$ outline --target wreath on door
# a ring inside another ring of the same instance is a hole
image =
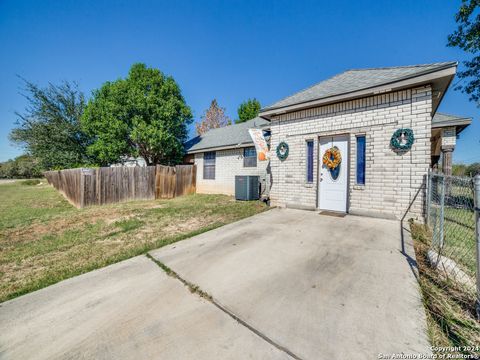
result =
[[[342,160],[341,154],[339,149],[335,146],[333,146],[325,151],[324,155],[322,160],[324,165],[330,170],[333,170],[337,168],[340,164]]]

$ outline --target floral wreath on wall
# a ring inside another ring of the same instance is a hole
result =
[[[402,128],[397,130],[396,130],[392,136],[390,143],[391,147],[395,150],[404,151],[409,150],[412,146],[415,140],[413,130],[412,130],[408,128]]]
[[[289,147],[287,143],[282,141],[282,142],[279,143],[276,149],[276,154],[278,158],[282,161],[283,161],[288,157],[289,151]]]
[[[324,155],[322,160],[324,165],[330,170],[333,170],[337,168],[340,164],[342,160],[341,153],[340,155],[340,151],[337,146],[333,146],[325,151]]]

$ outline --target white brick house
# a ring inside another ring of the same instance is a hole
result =
[[[457,135],[470,123],[471,119],[437,114],[438,107],[455,74],[457,62],[424,65],[357,70],[350,70],[328,79],[261,110],[260,117],[269,121],[269,125],[260,124],[271,131],[270,145],[272,154],[270,164],[272,182],[270,196],[272,205],[300,208],[344,212],[391,218],[401,218],[408,212],[417,218],[422,215],[424,196],[422,189],[424,178],[430,168],[436,165],[442,155],[443,169],[448,171],[451,166],[451,155]],[[216,167],[219,179],[218,184],[203,180],[203,154],[195,153],[195,162],[198,166],[197,187],[199,192],[210,192],[233,193],[233,173],[249,174],[240,165],[241,149],[218,152]],[[412,129],[415,140],[409,150],[395,150],[390,142],[395,131],[401,129]],[[335,172],[328,169],[321,161],[325,151],[334,147],[339,149],[342,160]],[[274,153],[280,142],[287,143],[289,150],[289,156],[282,161]]]
[[[198,136],[190,140],[186,145],[188,155],[193,156],[192,160],[197,165],[196,190],[199,193],[212,193],[234,195],[235,191],[235,175],[254,175],[259,176],[263,189],[266,185],[267,180],[267,169],[268,163],[264,161],[257,161],[254,144],[248,132],[248,128],[260,128],[263,126],[270,125],[268,121],[260,118],[256,118],[246,122],[225,127],[211,130],[201,136]]]

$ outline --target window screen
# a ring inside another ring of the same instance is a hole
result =
[[[257,165],[257,155],[255,147],[247,147],[249,148],[244,148],[244,167],[256,167]]]
[[[215,179],[215,167],[216,153],[214,152],[205,152],[204,155],[203,177],[203,179]]]

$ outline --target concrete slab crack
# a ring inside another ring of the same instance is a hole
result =
[[[189,289],[191,293],[194,293],[210,302],[220,310],[229,316],[243,326],[261,338],[268,343],[281,351],[285,353],[294,359],[298,360],[302,360],[299,356],[294,353],[284,346],[280,345],[270,338],[265,334],[252,326],[224,306],[216,300],[209,294],[201,289],[198,285],[192,283],[183,278],[170,268],[147,253],[146,256],[148,258],[160,267],[168,275],[178,280],[182,283]]]

